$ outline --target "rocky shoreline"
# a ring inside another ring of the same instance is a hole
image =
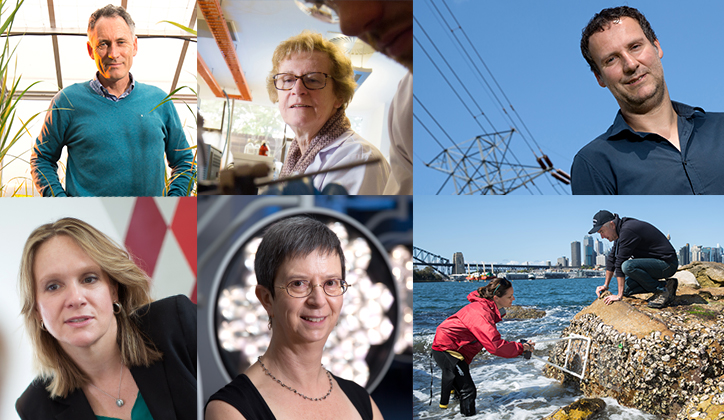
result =
[[[598,299],[574,317],[570,325],[562,333],[562,338],[573,333],[591,337],[591,346],[586,375],[582,381],[557,369],[546,366],[544,374],[580,389],[587,397],[613,397],[621,404],[669,419],[724,419],[724,287],[700,287],[705,284],[724,285],[724,280],[708,283],[702,276],[709,268],[703,269],[700,264],[681,268],[690,273],[694,267],[698,284],[681,285],[672,306],[659,310],[648,308],[646,304],[650,294],[637,295],[609,305]],[[582,342],[574,342],[568,364],[569,369],[580,373],[584,348]],[[549,352],[549,361],[563,366],[565,358],[565,343],[561,342]],[[706,263],[715,270],[724,274],[724,264]]]
[[[528,306],[523,306],[513,305],[508,308],[505,317],[503,317],[503,321],[509,321],[527,319],[535,319],[544,317],[546,315],[546,311],[532,307]]]

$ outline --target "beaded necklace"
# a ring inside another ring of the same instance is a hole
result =
[[[327,398],[331,393],[333,388],[333,384],[332,379],[330,372],[325,369],[325,372],[328,378],[330,386],[329,391],[323,397],[315,398],[311,398],[301,393],[296,390],[285,384],[280,380],[275,377],[265,366],[262,361],[261,355],[257,358],[259,362],[266,375],[275,381],[283,387],[308,400],[313,401],[321,401]]]

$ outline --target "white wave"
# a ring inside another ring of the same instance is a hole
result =
[[[471,370],[471,375],[476,385],[477,393],[476,401],[477,415],[464,419],[481,420],[537,420],[553,412],[560,407],[570,404],[584,395],[574,393],[570,388],[562,387],[558,382],[542,375],[541,370],[544,364],[539,361],[526,361],[520,358],[512,359],[494,358],[490,360],[480,360],[476,357]],[[440,369],[434,364],[433,374],[434,378],[432,404],[430,405],[429,381],[418,381],[426,384],[420,389],[413,391],[414,418],[427,419],[463,419],[457,401],[451,400],[448,409],[440,409],[437,405],[440,398]],[[635,409],[620,406],[614,399],[606,398],[607,409],[601,418],[611,420],[653,420],[658,418]],[[424,371],[429,373],[429,363]]]

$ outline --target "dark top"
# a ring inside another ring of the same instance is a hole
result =
[[[637,195],[654,194],[724,194],[724,113],[706,113],[702,109],[671,101],[678,116],[678,129],[681,153],[667,140],[657,134],[633,131],[625,121],[619,109],[613,124],[606,132],[581,149],[574,158],[571,170],[573,194],[633,194]]]
[[[272,412],[254,385],[245,374],[240,374],[231,382],[210,397],[209,402],[215,400],[224,401],[236,409],[248,420],[277,420]],[[363,420],[373,420],[373,413],[370,397],[366,390],[354,382],[337,377],[333,375],[339,386],[352,403],[359,413]],[[298,397],[290,393],[290,396]]]
[[[676,253],[670,242],[662,232],[652,225],[646,222],[631,218],[624,217],[615,219],[618,238],[614,243],[612,248],[607,257],[606,262],[606,271],[615,271],[615,277],[624,277],[621,265],[630,258],[652,258],[670,262],[678,261]]]
[[[140,309],[141,318],[138,324],[141,329],[163,354],[163,359],[147,367],[131,367],[130,370],[154,420],[195,420],[197,412],[196,352],[197,348],[196,321],[196,306],[186,296],[175,296],[151,303],[147,309]],[[37,377],[16,402],[16,410],[22,420],[97,420],[82,390],[77,388],[65,398],[52,399],[45,388],[46,384]]]

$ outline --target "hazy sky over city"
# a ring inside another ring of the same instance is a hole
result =
[[[615,196],[609,197],[577,196],[431,196],[416,195],[414,201],[414,245],[451,260],[453,252],[462,252],[467,262],[543,262],[549,260],[554,264],[560,256],[570,257],[570,245],[573,240],[583,243],[583,238],[591,228],[593,215],[602,208],[626,217],[633,217],[651,223],[665,234],[670,234],[672,244],[677,251],[687,243],[691,245],[713,246],[724,243],[724,197],[710,196],[683,197],[667,196]],[[592,238],[602,240],[597,233]],[[604,246],[611,243],[603,239]]]

